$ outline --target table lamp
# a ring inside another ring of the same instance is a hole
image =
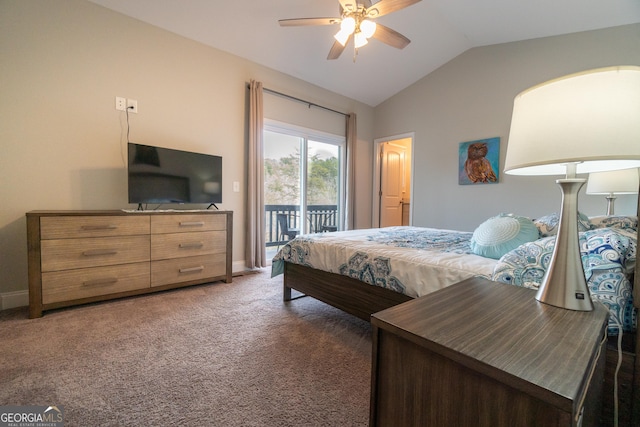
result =
[[[543,303],[562,308],[580,311],[592,311],[593,307],[582,266],[577,221],[578,192],[587,179],[577,178],[576,174],[640,167],[640,66],[617,66],[591,70],[566,76],[537,85],[519,94],[515,97],[505,163],[505,173],[515,175],[566,175],[557,181],[562,193],[560,219],[553,254],[535,298]]]
[[[595,195],[606,195],[607,205],[607,216],[614,215],[614,205],[617,194],[634,194],[638,193],[640,184],[639,179],[639,170],[635,168],[633,169],[628,169],[604,172],[597,172],[589,174],[586,191],[586,194]]]

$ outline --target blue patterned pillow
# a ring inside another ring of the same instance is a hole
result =
[[[618,333],[617,324],[621,324],[625,333],[636,329],[636,311],[633,306],[632,286],[626,273],[636,260],[636,241],[631,234],[613,229],[602,228],[580,233],[580,242],[583,266],[592,299],[602,303],[610,310],[609,333],[613,335]],[[503,256],[494,269],[492,280],[533,289],[537,289],[548,267],[555,243],[555,236],[550,236],[523,245]]]
[[[534,220],[535,226],[539,229],[541,237],[555,236],[557,233],[557,229],[559,222],[559,213],[553,213]],[[592,227],[589,217],[578,211],[578,231],[582,232],[590,230]]]
[[[633,230],[633,231],[637,230],[638,224],[638,216],[619,216],[613,215],[611,216],[597,216],[589,218],[593,229],[600,228],[612,228]]]
[[[528,242],[538,239],[539,233],[531,219],[510,214],[501,214],[485,221],[475,230],[470,241],[471,250],[478,255],[489,258],[498,259],[508,252],[516,248],[522,244]]]

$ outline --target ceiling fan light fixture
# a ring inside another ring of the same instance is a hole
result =
[[[409,39],[396,31],[382,24],[377,25],[374,19],[408,7],[422,0],[339,0],[340,12],[340,17],[293,18],[278,20],[279,24],[284,27],[301,26],[324,26],[340,24],[340,29],[334,36],[334,41],[327,57],[328,60],[335,60],[342,54],[346,46],[353,37],[356,50],[368,43],[368,38],[374,38],[394,48],[403,49],[410,43]]]
[[[338,31],[334,36],[334,37],[343,47],[346,44],[351,34],[346,32],[342,30]]]
[[[339,31],[344,32],[348,35],[352,34],[355,30],[356,28],[356,22],[354,18],[352,17],[347,17],[342,20],[340,25],[341,29],[342,30]]]
[[[369,20],[364,19],[360,24],[360,29],[361,31],[367,39],[371,37],[372,37],[376,30],[377,26],[375,22],[370,20]]]
[[[356,49],[361,47],[367,44],[369,42],[368,41],[365,35],[360,31],[359,31],[355,33],[354,40],[354,45]]]
[[[340,30],[333,37],[343,46],[345,46],[350,36],[355,30],[356,26],[356,20],[352,17],[347,17],[341,20],[340,26]]]

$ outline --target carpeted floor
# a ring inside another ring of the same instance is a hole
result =
[[[27,319],[27,308],[0,311],[0,405],[60,405],[64,407],[65,426],[354,426],[368,424],[371,353],[370,324],[310,298],[303,298],[287,303],[282,303],[282,276],[270,279],[270,271],[266,269],[258,273],[235,277],[232,284],[218,283],[48,312],[40,319]]]

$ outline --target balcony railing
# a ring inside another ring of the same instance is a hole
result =
[[[300,218],[300,205],[265,205],[266,246],[278,246],[286,243],[287,239],[281,236],[281,230],[277,220],[277,214],[286,214],[288,227],[301,230],[303,228]],[[308,205],[306,216],[304,219],[307,230],[307,233],[314,233],[338,230],[338,216],[337,205]]]

